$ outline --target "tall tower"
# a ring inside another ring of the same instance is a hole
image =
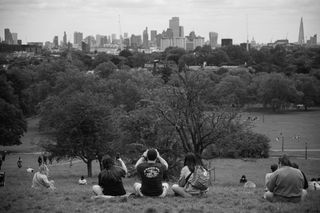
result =
[[[169,28],[172,29],[173,34],[173,38],[175,38],[179,37],[179,33],[180,35],[179,30],[180,32],[179,27],[179,17],[171,17],[173,18],[169,20]]]
[[[299,31],[298,44],[302,45],[302,44],[306,43],[304,41],[304,30],[303,23],[303,19],[301,16],[301,19]]]

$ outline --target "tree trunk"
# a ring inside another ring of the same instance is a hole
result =
[[[87,165],[87,167],[88,177],[92,177],[92,160],[88,160]]]

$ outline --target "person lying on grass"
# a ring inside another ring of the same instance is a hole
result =
[[[123,186],[122,178],[126,176],[127,172],[127,168],[121,158],[116,159],[120,162],[121,166],[121,167],[116,166],[113,159],[108,155],[107,155],[103,157],[102,162],[103,170],[99,173],[98,178],[98,185],[94,185],[93,188],[92,186],[93,192],[97,195],[91,198],[95,198],[101,197],[105,198],[111,198],[115,196],[125,196],[126,192]]]
[[[134,191],[137,196],[145,196],[166,197],[169,187],[168,183],[163,183],[164,175],[165,171],[168,169],[168,165],[166,161],[160,156],[159,152],[155,149],[147,149],[143,154],[137,162],[135,166],[137,172],[141,179],[141,183],[134,183]],[[159,160],[159,162],[155,161]]]
[[[35,173],[32,182],[32,188],[39,189],[44,188],[48,188],[52,190],[56,189],[54,185],[54,181],[52,180],[49,181],[48,178],[49,174],[49,170],[47,166],[46,165],[42,165],[39,167],[39,171]]]
[[[192,180],[195,172],[195,168],[198,166],[202,166],[201,165],[197,160],[196,156],[192,153],[187,153],[184,160],[184,166],[181,170],[180,177],[178,181],[178,184],[173,184],[172,189],[176,195],[179,195],[183,197],[192,197],[192,195],[198,195],[202,194],[208,190],[209,189],[201,189],[191,185],[191,181],[189,180]]]

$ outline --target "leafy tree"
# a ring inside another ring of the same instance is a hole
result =
[[[208,88],[209,80],[205,73],[190,71],[180,73],[176,73],[169,83],[169,84],[155,91],[150,96],[151,102],[159,117],[166,121],[168,126],[169,125],[174,128],[179,137],[182,147],[185,152],[193,152],[200,158],[205,149],[212,144],[223,138],[235,129],[242,128],[240,124],[237,120],[237,113],[234,109],[215,106],[209,103],[205,97],[211,92]]]
[[[119,56],[121,56],[127,58],[128,58],[128,57],[133,55],[130,50],[126,49],[122,50],[119,54]]]
[[[264,106],[271,106],[274,111],[280,110],[281,109],[285,109],[288,104],[296,102],[297,98],[302,95],[302,94],[297,91],[295,86],[295,82],[282,74],[276,73],[267,74],[265,73],[260,75],[255,76],[251,85],[251,89],[256,89],[256,94],[260,102],[264,104]]]
[[[117,68],[117,66],[113,63],[110,61],[106,62],[104,62],[100,64],[95,68],[95,72],[102,78],[108,78],[108,76],[114,72]]]
[[[234,105],[238,107],[240,107],[247,103],[247,96],[248,98],[247,89],[247,83],[238,76],[234,76],[228,75],[226,77],[222,78],[220,82],[216,85],[215,92],[216,96],[220,102],[220,103],[225,104]]]
[[[297,90],[303,93],[303,94],[300,100],[303,105],[304,105],[305,109],[306,110],[315,103],[319,102],[320,98],[319,100],[320,94],[319,96],[320,90],[320,81],[315,78],[315,77],[303,74],[297,74],[295,77],[296,84]]]
[[[98,65],[102,63],[106,63],[110,61],[111,57],[107,54],[103,52],[102,53],[98,53],[94,58],[92,62],[92,68],[95,69]]]
[[[21,145],[21,137],[27,130],[27,124],[23,115],[22,111],[19,106],[18,97],[14,94],[14,90],[11,86],[6,77],[6,73],[0,73],[0,92],[1,90],[0,99],[0,145],[6,146],[17,145]]]
[[[87,165],[88,176],[92,177],[92,161],[98,158],[100,160],[102,155],[108,153],[112,154],[113,129],[110,120],[110,107],[104,95],[87,91],[83,92],[76,92],[71,95],[63,96],[51,96],[42,103],[41,113],[40,130],[51,132],[51,141],[47,144],[43,145],[46,150],[56,156],[67,157],[73,158],[78,157],[84,161]]]

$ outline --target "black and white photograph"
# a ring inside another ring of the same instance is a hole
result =
[[[285,213],[320,212],[320,43],[317,38],[320,33],[320,0],[89,0],[0,0],[0,212],[17,213],[189,213]]]

